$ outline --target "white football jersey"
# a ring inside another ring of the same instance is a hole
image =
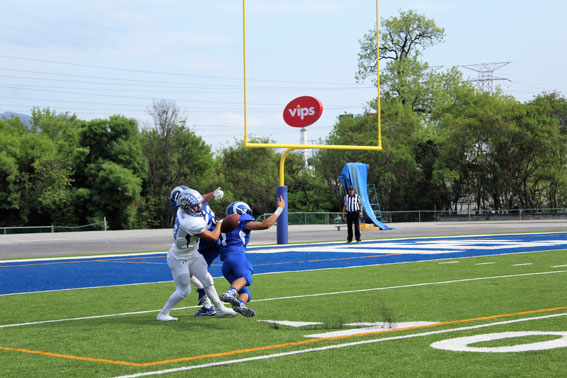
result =
[[[182,210],[178,208],[176,219],[174,226],[174,242],[170,251],[177,259],[184,259],[197,252],[199,244],[199,237],[194,235],[202,233],[206,228],[207,224],[203,216],[192,216],[187,214]]]

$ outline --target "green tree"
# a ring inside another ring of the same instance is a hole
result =
[[[225,197],[220,204],[226,206],[229,202],[240,200],[249,204],[256,216],[275,210],[276,200],[276,188],[279,184],[279,167],[280,155],[272,148],[245,148],[243,141],[236,141],[235,145],[226,147],[220,151],[217,163],[217,174],[224,182]],[[270,143],[269,139],[251,139],[251,142]]]
[[[436,26],[435,22],[410,10],[389,19],[381,20],[380,37],[380,59],[387,63],[381,67],[381,116],[383,152],[354,151],[346,153],[340,161],[341,167],[348,162],[360,161],[369,164],[368,183],[376,185],[382,209],[409,209],[442,207],[444,192],[438,181],[434,181],[436,161],[439,157],[438,136],[430,115],[438,104],[448,102],[446,89],[461,82],[461,76],[455,68],[442,72],[430,70],[428,64],[420,59],[424,50],[443,41],[444,30]],[[342,116],[328,140],[340,144],[349,141],[353,144],[368,145],[376,142],[376,118],[368,114],[348,119]],[[371,78],[376,85],[376,62],[378,57],[376,49],[376,29],[374,28],[361,39],[356,80],[362,81]],[[329,167],[330,160],[339,158],[338,154],[323,152],[320,156],[328,155],[322,168]],[[377,109],[376,99],[369,103],[369,113]],[[335,190],[339,207],[343,193],[339,190]],[[338,177],[337,166],[333,177]]]
[[[72,180],[72,172],[66,154],[61,151],[67,144],[58,143],[40,129],[33,126],[30,130],[18,120],[0,121],[0,175],[2,183],[0,187],[0,210],[4,225],[31,225],[68,224],[73,221],[73,210],[71,204]]]
[[[534,207],[564,207],[567,199],[567,100],[557,93],[545,93],[538,96],[525,105],[525,113],[519,122],[524,135],[523,143],[519,148],[527,157],[523,166],[526,167],[518,178],[518,188],[520,203],[525,206]],[[532,168],[532,173],[527,169]]]
[[[112,229],[132,228],[136,221],[135,216],[142,187],[142,181],[146,174],[146,167],[147,163],[143,156],[137,122],[122,116],[115,115],[105,119],[96,119],[84,123],[80,133],[80,145],[81,149],[76,155],[85,169],[76,170],[76,180],[78,188],[76,195],[76,202],[82,209],[86,210],[82,215],[87,222],[94,221],[100,221],[101,217],[106,216]]]
[[[19,211],[23,204],[22,194],[19,183],[21,179],[19,162],[20,150],[20,136],[26,132],[26,129],[19,119],[12,119],[10,120],[0,120],[0,219],[0,223],[4,226],[11,226],[23,224],[22,215]]]
[[[473,203],[480,209],[507,209],[519,206],[526,208],[544,206],[551,192],[557,193],[556,189],[550,189],[550,184],[557,189],[561,184],[561,167],[564,162],[564,140],[561,135],[557,120],[553,115],[552,106],[543,98],[539,98],[530,103],[523,104],[508,96],[504,96],[498,92],[494,94],[467,89],[460,92],[454,102],[439,108],[434,117],[438,117],[438,128],[441,140],[440,157],[436,166],[436,175],[439,180],[447,180],[444,185],[451,190],[450,204],[458,211],[457,204],[466,202]]]
[[[99,220],[106,216],[109,221],[110,227],[114,229],[127,229],[132,228],[136,213],[138,201],[141,193],[142,179],[134,174],[132,170],[111,161],[100,159],[92,163],[87,166],[86,173],[89,177],[90,191],[89,205],[90,215],[92,219]]]
[[[334,197],[322,177],[317,174],[319,170],[315,170],[306,167],[303,156],[301,152],[292,152],[287,157],[285,163],[285,184],[288,188],[288,212],[324,212],[328,211],[334,207]]]
[[[434,21],[410,10],[405,12],[401,11],[399,17],[394,17],[381,21],[380,44],[380,51],[379,58],[386,61],[386,66],[381,73],[381,89],[386,100],[390,97],[398,99],[402,104],[408,104],[414,110],[419,110],[423,105],[427,92],[424,83],[429,80],[428,64],[420,60],[423,50],[442,42],[444,38],[444,29],[437,27]],[[358,71],[355,78],[359,81],[363,81],[372,77],[373,84],[377,84],[376,69],[377,65],[376,36],[376,27],[365,35],[360,41],[361,47],[358,56]]]
[[[172,216],[169,212],[167,200],[172,189],[179,185],[186,185],[194,188],[203,193],[213,190],[220,185],[220,181],[214,176],[214,161],[210,146],[185,125],[186,121],[173,101],[162,100],[154,102],[148,110],[154,121],[152,126],[144,129],[141,134],[144,155],[148,162],[148,172],[143,193],[143,205],[140,211],[141,217],[147,226],[171,227]]]

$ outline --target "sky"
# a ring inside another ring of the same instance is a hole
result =
[[[239,0],[151,0],[101,0],[97,1],[39,0],[5,0],[0,11],[0,111],[30,114],[32,107],[49,108],[58,113],[76,114],[79,119],[87,120],[119,114],[136,119],[141,127],[150,127],[152,122],[147,109],[156,99],[174,101],[189,125],[215,151],[235,144],[244,134],[244,105],[243,2]],[[294,98],[305,95],[319,98],[324,108],[321,118],[307,129],[307,143],[318,144],[330,133],[340,114],[362,114],[377,92],[370,82],[358,83],[355,79],[361,39],[376,23],[376,0],[246,0],[246,33],[247,121],[249,137],[271,138],[276,143],[301,143],[299,130],[286,125],[282,116],[284,107]],[[444,42],[424,50],[423,60],[443,71],[457,65],[467,79],[478,79],[478,72],[463,67],[489,63],[489,67],[499,67],[493,74],[503,92],[525,102],[544,92],[556,91],[567,96],[567,47],[566,3],[559,0],[519,1],[407,0],[379,0],[378,12],[381,20],[397,16],[402,11],[412,10],[431,19],[446,32]]]

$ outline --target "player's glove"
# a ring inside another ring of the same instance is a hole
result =
[[[219,200],[223,198],[224,194],[224,193],[219,186],[218,188],[214,190],[213,195],[215,200]]]

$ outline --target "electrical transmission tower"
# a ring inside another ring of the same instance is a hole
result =
[[[493,94],[494,89],[493,82],[497,80],[510,80],[506,78],[494,77],[493,73],[497,70],[509,64],[511,62],[499,62],[497,63],[485,63],[469,65],[464,65],[460,67],[462,67],[474,71],[478,73],[478,78],[470,80],[473,81],[478,82],[479,89],[486,91]]]

